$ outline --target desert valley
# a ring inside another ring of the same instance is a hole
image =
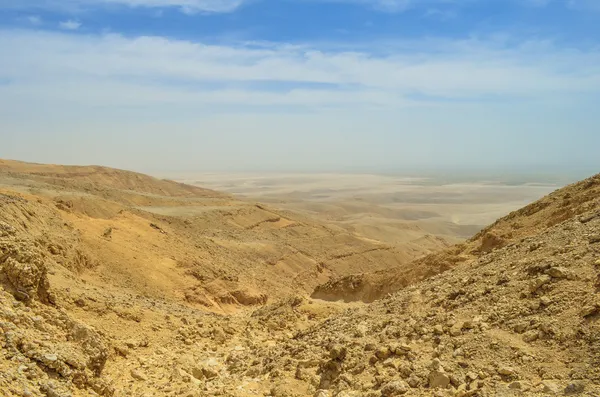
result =
[[[600,397],[600,0],[0,0],[0,397]]]
[[[169,176],[173,181],[110,168],[45,165],[0,160],[0,396],[98,396],[309,396],[322,397],[600,395],[600,175],[562,188],[553,183],[504,184],[497,181],[445,181],[372,174],[202,174]]]

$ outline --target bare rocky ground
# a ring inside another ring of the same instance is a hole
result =
[[[69,213],[49,205],[46,197],[4,192],[0,200],[0,395],[65,397],[70,396],[319,396],[541,396],[564,395],[600,396],[600,195],[595,194],[600,187],[600,175],[560,191],[523,212],[511,216],[495,225],[495,238],[486,237],[492,229],[463,246],[434,257],[461,257],[439,274],[404,285],[371,304],[331,302],[310,298],[300,288],[296,294],[253,304],[228,315],[213,313],[178,296],[147,293],[115,282],[114,276],[99,277],[98,253]],[[539,213],[554,206],[569,209],[558,219],[543,217]],[[103,241],[120,238],[100,228]]]

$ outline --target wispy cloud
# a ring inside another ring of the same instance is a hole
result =
[[[45,9],[69,11],[79,11],[111,6],[122,6],[136,8],[167,8],[172,7],[177,8],[187,13],[208,12],[214,12],[216,13],[233,11],[243,4],[246,0],[22,0],[18,1],[6,0],[0,0],[0,8],[27,9]]]
[[[553,0],[522,0],[523,4],[526,5],[537,7],[544,7],[550,4]]]
[[[59,22],[59,27],[64,30],[77,30],[83,25],[79,22],[74,20],[69,20],[65,21]]]
[[[440,20],[445,21],[456,18],[458,13],[454,10],[435,8],[430,8],[426,10],[424,15],[428,18],[432,18]]]
[[[414,4],[413,0],[354,0],[358,3],[362,3],[384,11],[394,12],[403,11],[409,8]]]
[[[33,15],[26,17],[26,19],[30,24],[37,26],[42,24],[42,19],[40,16],[36,15]]]
[[[299,0],[302,1],[327,2],[332,3],[338,3],[359,4],[377,10],[385,12],[402,12],[417,6],[428,6],[441,3],[444,4],[453,4],[460,1],[469,1],[467,0]]]
[[[370,52],[329,50],[310,45],[296,46],[266,43],[262,45],[217,45],[155,37],[128,38],[119,35],[81,36],[35,31],[0,31],[0,53],[11,53],[12,48],[25,49],[0,62],[0,78],[18,82],[0,90],[0,98],[21,98],[31,101],[76,101],[82,103],[104,104],[124,101],[131,105],[165,102],[186,105],[214,103],[241,106],[263,105],[320,106],[360,106],[395,107],[414,103],[416,98],[427,98],[419,102],[436,103],[437,99],[478,101],[493,98],[498,101],[511,102],[518,98],[541,99],[600,92],[600,53],[593,51],[560,50],[547,42],[523,42],[509,46],[493,40],[423,40],[396,43],[394,52],[377,56]]]
[[[152,8],[173,7],[177,7],[187,13],[206,12],[213,12],[217,13],[224,12],[229,12],[233,11],[243,4],[245,0],[95,0],[107,3],[113,3],[125,5],[131,7],[143,7]]]
[[[545,7],[551,4],[557,4],[570,9],[579,10],[593,10],[600,11],[600,0],[296,0],[299,1],[308,1],[338,3],[361,4],[367,7],[381,11],[396,13],[419,8],[427,10],[436,10],[436,7],[451,7],[455,9],[475,5],[488,5],[492,3],[497,3],[511,6],[536,7]]]
[[[566,0],[567,3],[571,8],[576,9],[586,10],[599,11],[600,13],[600,1],[596,0]]]
[[[9,0],[0,0],[0,8],[6,8],[28,10],[60,10],[68,12],[80,11],[119,6],[134,8],[153,8],[157,9],[176,8],[187,14],[206,13],[227,13],[235,11],[245,4],[252,3],[263,3],[268,0],[21,0],[17,1]],[[461,8],[476,4],[487,4],[495,2],[524,6],[544,7],[552,3],[560,4],[571,9],[594,10],[600,10],[600,2],[596,0],[290,0],[297,2],[320,2],[357,4],[383,12],[396,13],[418,8],[425,10],[434,10],[440,7]],[[453,11],[444,11],[448,15]]]

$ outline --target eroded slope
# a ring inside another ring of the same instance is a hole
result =
[[[46,397],[113,396],[316,396],[320,397],[463,396],[529,396],[572,395],[595,396],[600,394],[600,220],[597,176],[541,201],[551,204],[528,207],[508,221],[502,220],[471,241],[440,257],[466,257],[453,263],[451,270],[413,284],[373,304],[326,302],[301,296],[318,277],[355,267],[377,265],[394,253],[384,246],[286,212],[224,198],[197,201],[194,207],[207,207],[199,217],[168,216],[110,201],[121,208],[104,212],[104,201],[90,201],[84,212],[74,201],[77,192],[61,192],[60,198],[48,191],[34,194],[4,190],[0,202],[0,395]],[[258,306],[228,315],[209,313],[207,309],[239,308],[242,303]],[[497,233],[492,249],[485,249],[490,232]],[[308,272],[304,257],[313,260],[314,275]],[[263,307],[262,293],[270,295],[268,304]],[[522,228],[511,225],[524,216]]]
[[[538,201],[508,215],[486,228],[464,243],[455,245],[446,250],[428,255],[413,262],[408,265],[382,271],[351,275],[330,281],[317,287],[312,296],[321,299],[371,302],[406,286],[448,270],[460,264],[476,261],[481,255],[511,244],[518,243],[523,239],[534,236],[552,226],[590,211],[593,217],[600,208],[600,174],[585,180],[558,190]]]
[[[136,173],[100,167],[57,166],[1,161],[0,166],[0,189],[22,200],[35,202],[44,208],[39,217],[31,217],[34,223],[52,217],[61,220],[48,233],[64,234],[60,229],[68,229],[77,236],[80,251],[92,258],[81,266],[79,276],[91,283],[100,282],[152,297],[168,298],[213,311],[230,312],[242,306],[265,304],[268,300],[296,293],[306,294],[319,284],[344,275],[400,265],[423,253],[416,246],[403,250],[361,236],[341,228],[294,213],[238,200],[213,191],[157,179]]]

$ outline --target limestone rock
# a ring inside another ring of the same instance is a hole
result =
[[[139,381],[147,381],[148,379],[146,375],[142,372],[141,371],[136,369],[132,369],[130,372],[132,378]]]
[[[445,373],[441,371],[437,370],[434,370],[429,373],[428,379],[429,381],[429,386],[432,388],[445,388],[449,386],[450,382],[450,377]]]
[[[568,270],[562,267],[553,267],[548,270],[548,273],[551,277],[559,279],[567,278],[569,274]]]
[[[346,357],[347,351],[346,347],[345,347],[341,345],[336,345],[332,346],[329,352],[331,360],[342,360]]]
[[[396,380],[388,383],[384,385],[381,389],[381,395],[385,397],[392,397],[406,394],[408,392],[409,388],[408,384],[404,381],[400,380]]]
[[[553,382],[554,381],[544,380],[546,381],[542,381],[541,386],[542,384],[542,391],[549,394],[554,395],[558,394],[560,392],[560,388],[557,383]]]
[[[501,375],[506,376],[514,376],[515,374],[515,370],[511,367],[507,366],[503,366],[498,369],[498,373]]]

